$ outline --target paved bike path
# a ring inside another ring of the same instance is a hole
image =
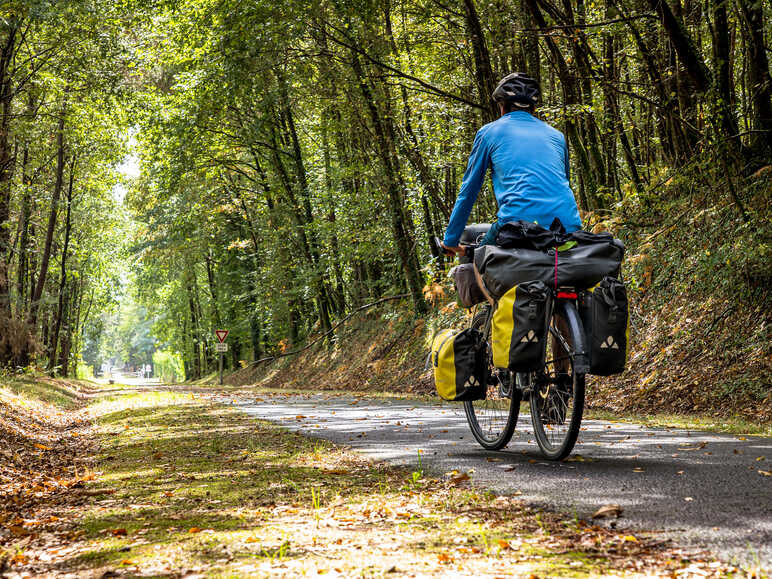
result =
[[[472,437],[461,405],[424,403],[408,400],[338,397],[321,394],[308,396],[264,395],[252,402],[239,404],[244,411],[258,418],[279,422],[288,428],[350,446],[373,459],[414,467],[421,466],[434,474],[471,470],[472,484],[500,493],[519,493],[526,502],[554,507],[586,519],[603,504],[617,503],[625,510],[616,523],[618,528],[661,530],[682,544],[708,548],[732,562],[758,564],[768,569],[772,563],[772,478],[759,472],[772,470],[772,438],[723,435],[675,429],[655,429],[632,424],[585,420],[574,454],[566,462],[554,463],[541,458],[533,438],[529,414],[521,414],[513,440],[503,451],[484,451]]]

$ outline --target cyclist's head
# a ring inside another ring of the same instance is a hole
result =
[[[508,75],[501,80],[492,94],[492,98],[500,105],[502,112],[506,113],[515,110],[525,110],[529,112],[533,112],[540,101],[541,94],[539,83],[534,79],[521,72],[516,72]]]

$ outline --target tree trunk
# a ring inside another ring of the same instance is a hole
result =
[[[199,323],[193,294],[189,284],[186,289],[190,316],[190,329],[192,348],[192,374],[191,378],[196,379],[200,378],[202,375],[201,352],[199,334]]]
[[[13,112],[11,108],[14,92],[11,75],[11,70],[17,46],[17,34],[22,22],[14,15],[0,23],[0,32],[4,33],[4,38],[0,39],[0,83],[0,315],[10,319],[11,315],[9,268],[7,260],[10,237],[10,230],[7,226],[10,215],[12,181],[15,161],[9,137],[10,123]],[[1,357],[6,358],[6,353],[0,353]],[[0,360],[1,363],[9,360]]]
[[[219,305],[216,288],[213,261],[211,250],[210,247],[205,257],[209,289],[212,302],[212,319],[213,325],[217,328],[221,328],[222,322],[219,311]]]
[[[56,354],[60,331],[64,314],[65,294],[65,290],[67,282],[67,260],[71,235],[71,214],[75,161],[75,156],[73,156],[69,168],[69,181],[66,199],[65,237],[60,260],[60,278],[57,313],[54,322],[54,327],[51,342],[51,349],[49,355],[49,366],[48,371],[55,374]]]
[[[300,199],[300,228],[303,229],[302,236],[306,238],[310,256],[310,265],[313,269],[314,286],[316,290],[317,312],[322,330],[326,332],[331,328],[329,295],[321,271],[320,254],[316,232],[313,226],[313,217],[307,173],[291,107],[286,80],[283,75],[277,72],[276,76],[282,101],[281,115],[286,124],[292,148],[292,154]],[[304,231],[308,225],[308,232]],[[291,190],[292,185],[288,184]]]
[[[567,115],[565,125],[566,135],[578,158],[581,169],[581,178],[584,189],[584,195],[580,194],[580,202],[582,209],[587,210],[595,209],[598,205],[595,199],[597,187],[588,155],[574,119]],[[576,80],[569,67],[559,47],[553,38],[547,35],[545,39],[560,80],[564,97],[564,104],[568,106],[581,103],[577,88]],[[524,0],[538,28],[547,28],[546,22],[536,0]]]
[[[768,162],[772,155],[772,81],[770,77],[770,67],[765,45],[764,28],[763,2],[759,0],[753,2],[749,0],[737,0],[738,11],[741,17],[743,34],[748,51],[746,59],[747,65],[747,79],[753,113],[753,121],[752,126],[755,131],[752,135],[751,146],[761,162]]]
[[[475,69],[475,76],[478,92],[479,102],[482,108],[483,122],[487,123],[496,119],[498,115],[497,107],[492,98],[492,94],[497,84],[493,74],[487,43],[473,0],[464,0],[464,11],[467,34],[471,42],[474,57]]]
[[[29,180],[27,173],[29,151],[28,144],[25,143],[23,154],[22,167],[22,181],[23,193],[19,221],[20,232],[19,251],[17,274],[17,306],[16,308],[18,317],[23,317],[26,309],[28,261],[28,254],[30,247],[29,225],[31,210],[31,194]]]
[[[364,74],[358,54],[351,50],[351,64],[359,83],[360,89],[370,115],[376,138],[376,144],[380,153],[380,160],[385,173],[389,210],[391,217],[392,231],[407,285],[413,300],[414,307],[417,313],[425,313],[428,309],[422,293],[422,286],[417,257],[412,242],[412,237],[410,229],[406,227],[406,220],[404,212],[404,202],[399,183],[399,178],[394,162],[394,144],[388,140],[390,132],[384,124],[391,119],[384,119]]]
[[[30,320],[30,326],[34,329],[36,325],[39,306],[47,276],[57,218],[59,200],[62,192],[65,161],[64,127],[65,121],[63,109],[58,122],[57,139],[57,158],[56,179],[51,202],[51,207],[43,252],[41,259],[40,271],[32,298]]]

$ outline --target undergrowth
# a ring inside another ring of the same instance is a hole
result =
[[[606,224],[628,243],[624,273],[630,289],[632,352],[627,372],[613,379],[593,379],[588,400],[593,406],[620,411],[703,413],[719,416],[739,415],[758,422],[772,421],[772,352],[770,338],[769,283],[772,279],[769,193],[772,173],[763,172],[747,182],[741,197],[745,216],[719,188],[708,192],[691,186],[693,175],[687,173],[668,186],[675,188],[671,200],[658,206],[645,199],[632,198],[623,209],[622,216]]]

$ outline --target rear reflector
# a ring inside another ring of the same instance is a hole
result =
[[[560,290],[557,294],[557,298],[560,299],[577,299],[578,296],[577,293],[569,292],[560,292]]]

